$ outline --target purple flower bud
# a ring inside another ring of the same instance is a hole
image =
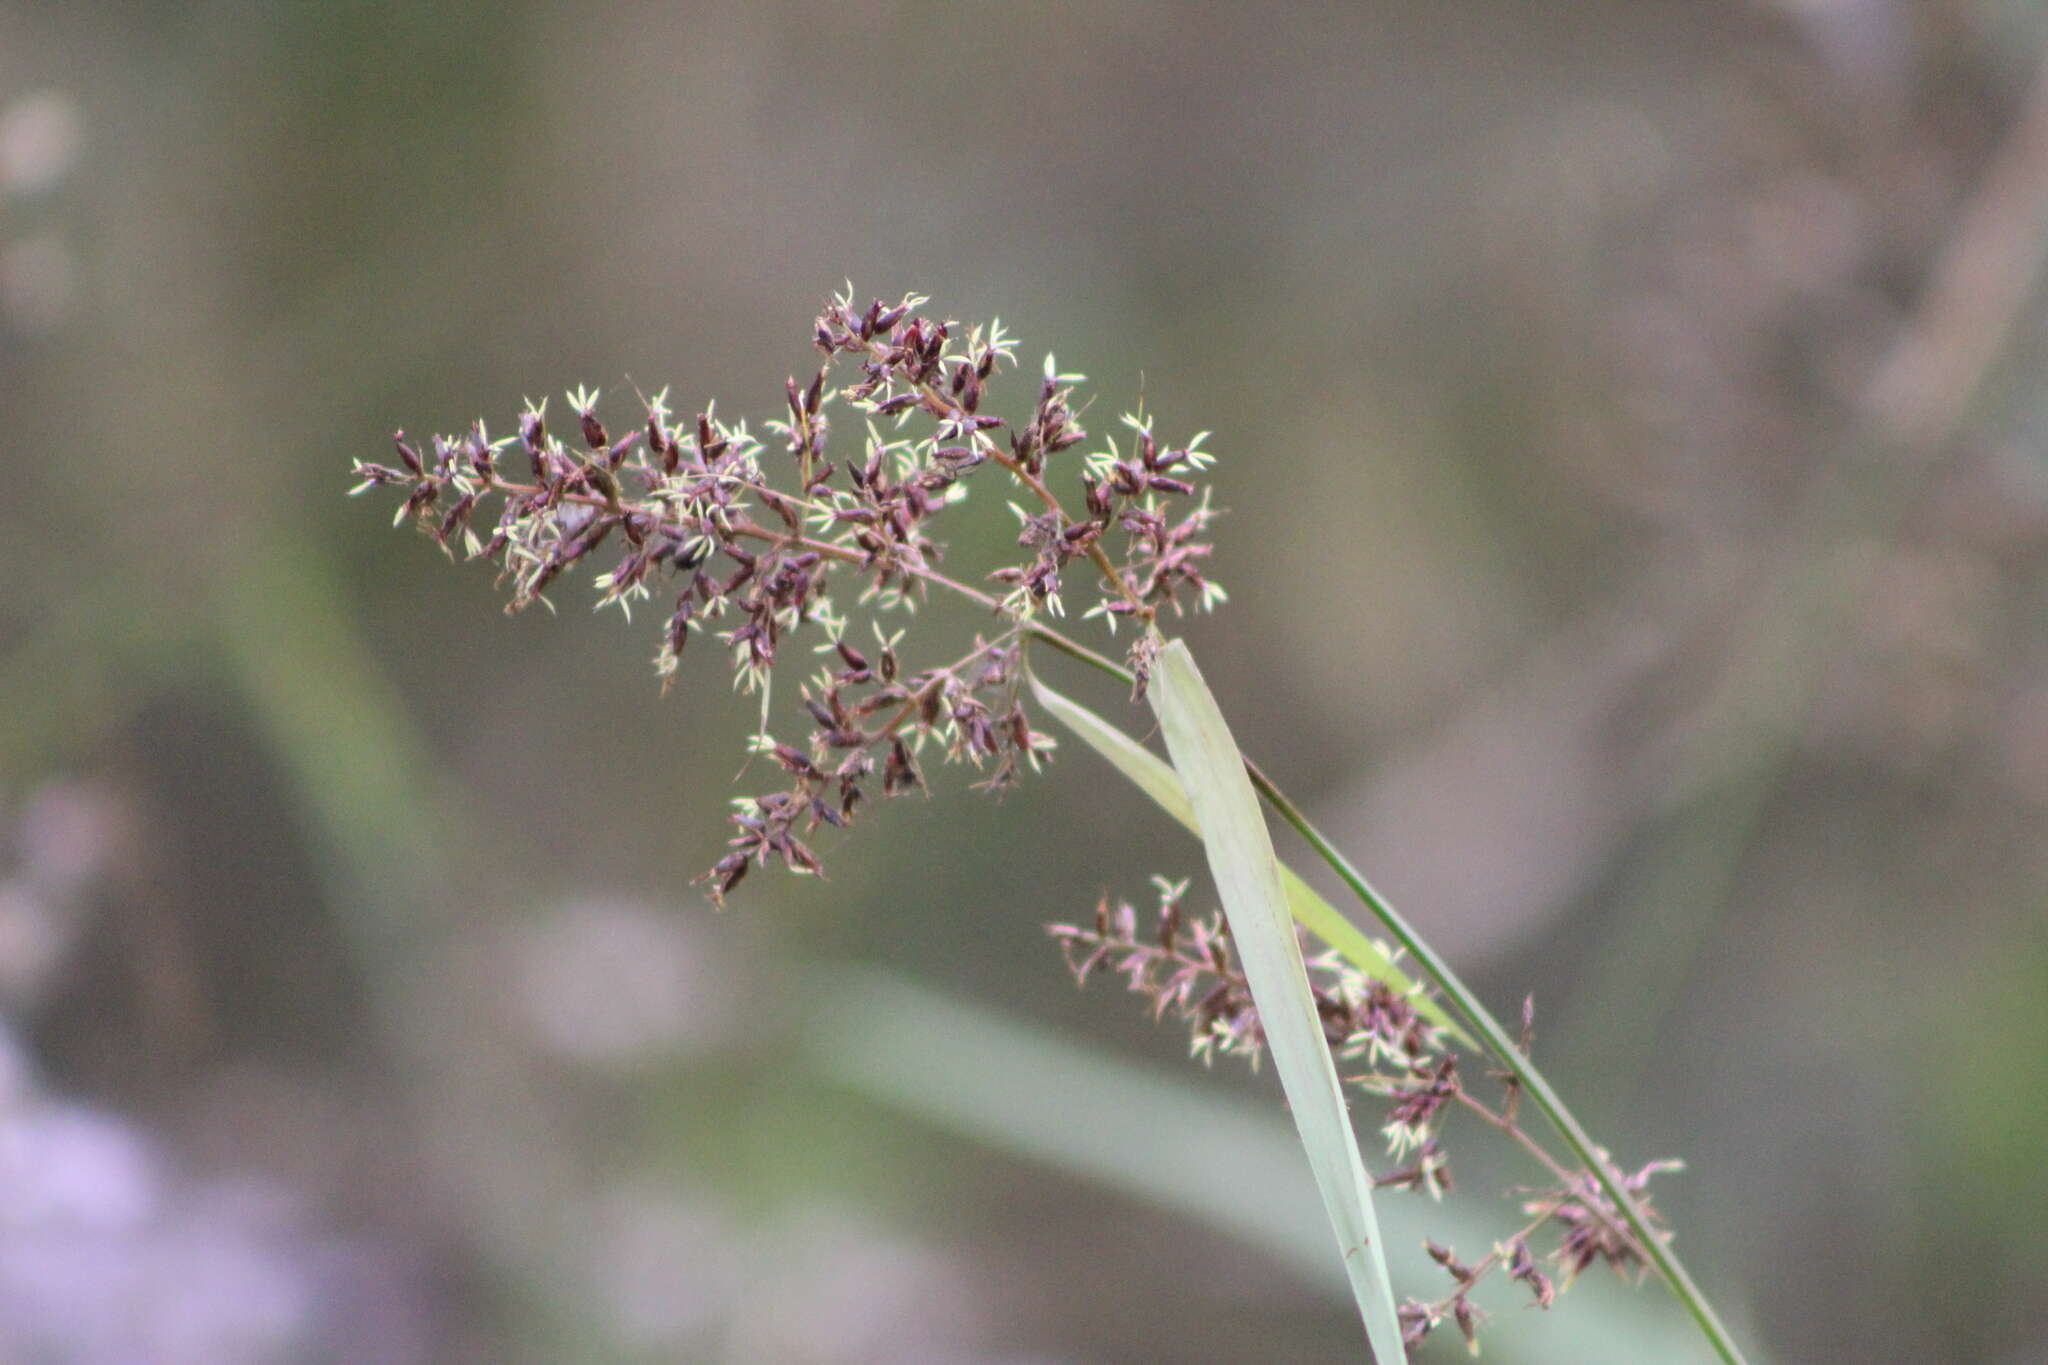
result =
[[[394,444],[397,454],[410,472],[417,477],[425,474],[424,464],[419,454],[407,441],[403,430],[394,433]]]

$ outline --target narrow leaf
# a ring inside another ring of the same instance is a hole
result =
[[[1476,1045],[1461,1024],[1434,997],[1419,993],[1409,977],[1394,963],[1379,942],[1369,937],[1284,863],[1280,869],[1287,904],[1293,919],[1363,973],[1413,997],[1416,1008],[1430,1021],[1470,1048]],[[1030,682],[1039,705],[1114,766],[1177,822],[1200,835],[1193,808],[1174,768],[1100,715],[1044,685],[1033,673]]]
[[[1372,1202],[1372,1182],[1364,1168],[1302,958],[1271,839],[1242,757],[1185,644],[1174,640],[1160,654],[1148,692],[1193,812],[1261,1025],[1340,1250],[1373,1354],[1381,1365],[1406,1361],[1398,1315]]]

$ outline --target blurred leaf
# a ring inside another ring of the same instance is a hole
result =
[[[348,594],[317,550],[280,540],[251,550],[220,598],[217,624],[219,652],[258,727],[291,782],[332,907],[374,989],[391,993],[393,1035],[411,1046],[421,1041],[406,1026],[397,998],[429,961],[428,947],[446,924],[448,845],[457,834],[424,761],[427,745],[346,606]]]
[[[1382,1365],[1405,1361],[1401,1327],[1372,1200],[1373,1184],[1362,1163],[1326,1035],[1309,983],[1267,825],[1241,755],[1184,642],[1172,641],[1160,654],[1148,692],[1193,810],[1259,1019],[1337,1240],[1373,1352]]]

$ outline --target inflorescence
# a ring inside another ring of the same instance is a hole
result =
[[[398,466],[356,462],[357,490],[389,485],[406,493],[396,520],[412,519],[447,551],[498,563],[515,612],[539,601],[559,577],[611,544],[618,557],[594,578],[600,603],[629,611],[660,593],[667,614],[655,667],[667,686],[693,636],[711,631],[729,656],[737,686],[763,695],[763,720],[750,745],[787,775],[784,789],[735,801],[731,847],[704,878],[720,901],[752,867],[774,861],[803,874],[821,868],[809,840],[820,826],[843,827],[877,785],[885,797],[924,787],[923,760],[932,754],[985,771],[984,787],[1002,789],[1053,744],[1033,728],[1021,694],[1023,649],[1034,621],[1064,614],[1071,585],[1090,595],[1084,616],[1139,624],[1131,661],[1143,684],[1150,624],[1161,610],[1210,609],[1224,594],[1204,573],[1212,508],[1194,480],[1212,461],[1199,436],[1175,448],[1158,441],[1147,418],[1127,414],[1124,435],[1078,458],[1066,454],[1088,439],[1073,410],[1075,375],[1061,373],[1048,355],[1029,415],[1016,423],[992,412],[993,396],[1014,366],[1015,342],[998,325],[968,329],[920,314],[920,296],[855,308],[850,290],[828,303],[812,336],[825,361],[808,382],[787,381],[785,415],[764,424],[762,438],[708,406],[689,423],[672,423],[665,392],[644,402],[645,421],[616,436],[597,414],[597,393],[580,388],[567,395],[576,430],[567,442],[548,426],[545,402],[525,406],[516,436],[493,439],[481,421],[424,449],[397,433]],[[999,465],[1015,495],[1022,560],[989,573],[993,594],[944,575],[937,521],[964,499],[971,478]],[[913,669],[904,660],[907,617],[936,585],[987,607],[994,624],[953,662]],[[769,730],[770,677],[801,640],[824,663],[795,689],[808,736],[793,744]],[[1078,509],[1064,503],[1050,483],[1061,463],[1078,486]]]
[[[1169,447],[1141,414],[1123,417],[1124,434],[1077,458],[1066,454],[1089,439],[1073,408],[1076,383],[1047,357],[1030,412],[1017,422],[992,413],[992,397],[1014,366],[1015,343],[998,325],[968,329],[918,313],[922,297],[855,308],[850,290],[829,301],[812,336],[825,361],[807,382],[786,382],[785,411],[756,434],[707,406],[689,422],[673,422],[664,393],[643,401],[644,421],[616,436],[598,415],[595,391],[568,393],[575,433],[566,442],[548,426],[545,402],[526,404],[515,436],[492,439],[482,421],[422,448],[396,433],[397,466],[356,462],[357,492],[388,485],[405,493],[395,521],[412,520],[450,554],[497,563],[514,612],[540,601],[561,576],[611,546],[617,557],[593,577],[601,608],[662,600],[666,613],[655,668],[668,688],[693,636],[711,633],[728,655],[736,686],[761,694],[762,720],[749,745],[786,775],[782,789],[736,800],[729,849],[703,877],[718,902],[754,867],[775,862],[802,874],[821,870],[810,837],[848,824],[873,788],[886,797],[924,788],[923,761],[933,755],[983,771],[982,787],[1004,789],[1051,748],[1024,706],[1025,648],[1033,638],[1100,660],[1049,626],[1076,584],[1089,601],[1082,616],[1138,626],[1127,660],[1142,691],[1162,611],[1209,610],[1225,596],[1205,572],[1212,507],[1197,479],[1212,461],[1200,437]],[[1390,1106],[1382,1132],[1395,1166],[1376,1183],[1442,1195],[1451,1185],[1441,1134],[1450,1113],[1465,1112],[1524,1147],[1551,1179],[1524,1195],[1525,1224],[1471,1264],[1432,1241],[1427,1251],[1453,1282],[1444,1298],[1401,1308],[1411,1344],[1448,1320],[1476,1343],[1475,1287],[1497,1269],[1547,1309],[1560,1288],[1597,1261],[1639,1278],[1647,1258],[1595,1178],[1558,1161],[1518,1123],[1515,1078],[1494,1072],[1503,1096],[1491,1105],[1470,1091],[1445,1033],[1418,1011],[1415,999],[1328,953],[1308,962],[1327,1040],[1355,1084]],[[1156,926],[1145,933],[1132,906],[1102,901],[1091,924],[1050,926],[1080,982],[1106,969],[1189,1027],[1195,1055],[1237,1054],[1256,1064],[1266,1042],[1224,919],[1185,914],[1185,885],[1161,881]],[[1019,522],[1019,560],[987,573],[988,591],[944,573],[938,519],[965,499],[969,480],[990,464],[1002,468]],[[949,663],[909,666],[907,634],[916,607],[937,587],[983,607],[992,623]],[[799,648],[821,662],[795,689],[804,740],[778,741],[769,727],[774,670]],[[1669,1161],[1622,1178],[1634,1197]],[[1077,486],[1075,508],[1054,492],[1055,475]],[[1553,1244],[1540,1256],[1531,1243],[1548,1230]]]

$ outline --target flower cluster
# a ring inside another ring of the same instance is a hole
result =
[[[1552,1183],[1528,1193],[1523,1210],[1529,1221],[1469,1265],[1448,1248],[1429,1242],[1427,1253],[1452,1279],[1451,1292],[1436,1302],[1410,1301],[1400,1309],[1405,1336],[1412,1346],[1447,1321],[1474,1345],[1482,1315],[1470,1295],[1495,1270],[1526,1288],[1537,1307],[1550,1308],[1560,1288],[1597,1261],[1637,1279],[1647,1266],[1643,1251],[1590,1171],[1567,1169],[1518,1123],[1518,1088],[1503,1075],[1504,1097],[1491,1106],[1468,1089],[1446,1034],[1417,1009],[1415,996],[1368,976],[1332,953],[1308,959],[1311,988],[1327,1041],[1346,1070],[1345,1080],[1387,1102],[1382,1135],[1398,1167],[1376,1178],[1377,1186],[1420,1189],[1439,1199],[1452,1186],[1441,1134],[1448,1115],[1461,1111],[1509,1137],[1541,1162]],[[1183,907],[1187,884],[1155,879],[1159,903],[1149,932],[1129,902],[1099,901],[1092,923],[1048,926],[1079,983],[1110,971],[1150,1002],[1155,1020],[1170,1015],[1189,1025],[1193,1053],[1207,1062],[1219,1054],[1237,1054],[1256,1066],[1265,1042],[1247,980],[1231,949],[1229,932],[1221,916],[1190,916]],[[1652,1175],[1681,1168],[1681,1162],[1659,1161],[1621,1179],[1633,1198],[1655,1217],[1643,1194]],[[1522,1051],[1527,1052],[1533,1033],[1533,1004],[1524,1004]],[[1554,1245],[1541,1255],[1531,1246],[1547,1229]]]
[[[1078,506],[1070,509],[1050,483],[1058,457],[1089,439],[1074,414],[1074,376],[1047,359],[1028,416],[1014,422],[991,411],[1016,347],[999,325],[968,329],[921,314],[922,297],[855,307],[850,291],[829,301],[813,332],[825,362],[807,382],[787,381],[784,412],[754,432],[707,407],[690,421],[673,422],[664,393],[643,401],[644,419],[616,435],[598,414],[598,394],[581,388],[567,395],[574,428],[566,441],[550,427],[545,402],[525,406],[514,436],[492,439],[482,422],[422,447],[398,432],[396,465],[356,462],[357,491],[388,485],[405,493],[396,520],[413,520],[449,552],[498,563],[514,611],[540,601],[558,578],[610,547],[617,557],[594,576],[600,603],[630,611],[659,594],[665,616],[655,667],[668,686],[693,636],[710,632],[729,655],[736,685],[762,695],[762,723],[750,743],[789,779],[781,790],[737,800],[729,850],[705,876],[718,900],[754,866],[775,862],[807,874],[821,866],[808,841],[820,826],[843,827],[873,789],[885,796],[923,787],[922,759],[930,754],[985,770],[985,786],[1001,789],[1052,746],[1032,725],[1021,698],[1025,646],[1079,573],[1095,597],[1085,614],[1149,625],[1160,611],[1213,608],[1224,596],[1204,572],[1211,505],[1192,479],[1211,462],[1200,436],[1177,447],[1158,441],[1147,418],[1126,416],[1127,436],[1072,459]],[[1021,497],[1020,562],[994,570],[995,594],[944,575],[936,519],[965,499],[969,478],[993,464]],[[955,660],[914,670],[904,663],[904,619],[935,586],[986,607],[995,623]],[[794,688],[806,737],[787,743],[771,733],[771,678],[799,639],[825,662]],[[1142,679],[1146,631],[1131,653]]]
[[[1228,927],[1220,911],[1207,917],[1188,916],[1183,908],[1188,882],[1153,878],[1158,900],[1153,930],[1142,934],[1136,909],[1127,902],[1099,901],[1092,925],[1055,924],[1048,927],[1080,985],[1104,969],[1123,977],[1128,989],[1150,999],[1155,1020],[1170,1014],[1190,1025],[1192,1055],[1209,1062],[1217,1054],[1243,1056],[1255,1067],[1266,1043],[1246,977],[1233,952]],[[1327,1040],[1347,1062],[1363,1061],[1379,1075],[1406,1076],[1426,1068],[1439,1052],[1443,1034],[1416,1010],[1412,1000],[1330,953],[1310,959],[1311,987]]]
[[[1187,883],[1154,878],[1160,901],[1156,928],[1148,938],[1139,934],[1137,913],[1127,901],[1112,907],[1106,896],[1098,904],[1091,928],[1056,923],[1047,929],[1056,938],[1078,983],[1083,985],[1100,970],[1110,970],[1123,977],[1129,989],[1150,999],[1155,1020],[1171,1014],[1190,1025],[1191,1054],[1209,1063],[1218,1053],[1242,1055],[1255,1067],[1265,1046],[1247,981],[1232,952],[1228,928],[1220,913],[1190,920],[1181,909]]]
[[[854,490],[835,496],[835,515],[860,525],[854,541],[883,556],[967,474],[992,460],[1033,496],[1040,510],[1017,512],[1024,525],[1017,544],[1033,553],[1029,564],[997,570],[991,577],[1013,587],[1004,610],[1021,619],[1042,606],[1060,614],[1061,574],[1075,560],[1091,559],[1102,573],[1101,598],[1088,612],[1151,619],[1161,604],[1181,609],[1184,591],[1200,608],[1215,606],[1224,595],[1200,570],[1210,546],[1202,539],[1212,515],[1206,493],[1186,512],[1171,511],[1167,499],[1193,497],[1198,489],[1186,476],[1210,465],[1202,432],[1180,448],[1164,448],[1142,416],[1124,418],[1133,435],[1128,455],[1112,444],[1087,456],[1082,480],[1084,514],[1073,515],[1044,482],[1049,458],[1087,439],[1072,410],[1072,385],[1083,377],[1060,373],[1048,355],[1032,415],[1003,441],[996,436],[1007,424],[983,411],[991,379],[1015,347],[998,326],[969,333],[962,355],[948,360],[951,325],[908,315],[918,298],[883,311],[878,303],[856,313],[843,295],[819,319],[814,339],[828,357],[851,357],[863,377],[845,396],[880,417],[921,413],[933,422],[907,510],[872,485],[880,454],[871,440],[868,466],[853,479]],[[803,459],[806,479],[822,454],[822,432],[804,413],[816,410],[822,373],[799,401],[792,381],[790,447]],[[1113,562],[1101,546],[1114,529],[1127,533],[1122,556]]]

